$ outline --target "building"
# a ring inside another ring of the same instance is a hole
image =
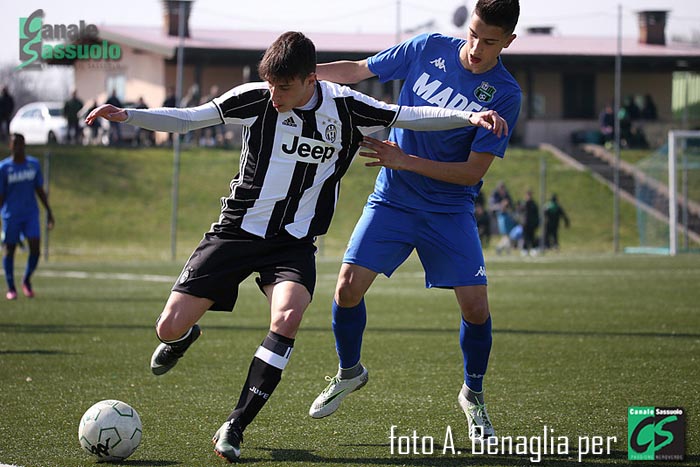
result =
[[[517,38],[512,47],[504,50],[503,60],[521,85],[524,95],[522,116],[514,135],[517,141],[530,147],[545,141],[561,146],[569,144],[573,133],[597,130],[599,111],[614,97],[615,63],[618,42],[616,38],[570,37],[554,35],[550,27],[531,28]],[[121,60],[113,62],[74,61],[76,85],[82,96],[96,96],[98,102],[104,102],[111,91],[115,90],[122,100],[133,102],[142,96],[150,107],[162,105],[168,91],[175,88],[180,5],[178,0],[164,0],[164,21],[162,27],[119,27],[106,25],[99,28],[100,39],[119,44],[122,51]],[[697,76],[700,71],[700,47],[677,43],[667,43],[665,39],[665,11],[639,11],[640,29],[639,39],[622,39],[622,97],[651,95],[658,110],[658,121],[645,123],[645,130],[654,145],[662,140],[667,129],[679,125],[672,112],[674,72],[685,71]],[[183,105],[199,103],[215,85],[222,92],[238,84],[257,79],[256,66],[265,49],[283,31],[190,30],[188,24],[191,2],[184,2],[184,36]],[[363,58],[396,43],[394,34],[342,34],[305,32],[316,43],[319,61]],[[358,85],[359,89],[381,99],[391,97],[391,87],[374,80]],[[693,86],[700,86],[700,79],[696,79]]]

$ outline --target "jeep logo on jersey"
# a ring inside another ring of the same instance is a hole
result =
[[[476,88],[474,93],[477,98],[478,99],[483,102],[489,102],[493,99],[496,89],[487,82],[482,82],[480,86]]]
[[[309,163],[317,164],[325,162],[331,158],[335,152],[336,148],[323,142],[309,138],[286,134],[282,138],[281,148],[283,153],[291,156],[298,161]]]

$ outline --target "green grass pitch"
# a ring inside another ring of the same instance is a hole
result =
[[[173,371],[159,378],[150,374],[149,358],[157,343],[153,327],[181,263],[74,264],[43,262],[35,279],[37,298],[0,303],[0,463],[28,467],[69,467],[94,465],[94,461],[80,449],[76,434],[81,414],[98,400],[112,398],[126,401],[138,411],[143,422],[143,444],[124,465],[140,466],[193,467],[225,465],[214,453],[209,439],[235,404],[252,355],[266,333],[269,321],[266,302],[252,281],[245,282],[235,313],[208,313],[201,322],[204,334]],[[542,437],[545,425],[552,436],[568,438],[569,454],[542,455],[541,465],[631,465],[627,458],[627,407],[632,406],[679,406],[687,409],[686,465],[700,464],[700,390],[700,260],[696,257],[636,257],[605,255],[547,256],[536,258],[487,258],[491,310],[494,318],[494,347],[485,384],[490,413],[499,436]],[[530,455],[471,455],[465,419],[456,401],[462,375],[458,338],[459,316],[451,290],[424,290],[420,265],[412,259],[391,279],[379,278],[367,297],[369,320],[364,342],[363,360],[370,372],[369,385],[348,398],[335,415],[318,421],[307,416],[308,407],[336,366],[329,308],[339,261],[326,258],[319,262],[318,289],[300,330],[292,358],[279,387],[245,435],[242,459],[249,466],[531,466]],[[585,455],[579,464],[578,437],[615,437],[608,454]],[[431,438],[433,453],[402,454],[398,451],[415,447],[427,452]],[[389,436],[392,425],[403,444],[391,444]],[[449,426],[454,449],[444,443]]]

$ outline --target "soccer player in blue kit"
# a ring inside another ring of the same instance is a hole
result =
[[[364,156],[376,159],[366,165],[383,167],[351,238],[339,274],[332,310],[336,348],[339,358],[339,371],[313,403],[309,412],[313,418],[322,418],[336,411],[344,397],[368,383],[368,372],[360,361],[362,336],[366,323],[365,293],[379,273],[390,276],[415,248],[424,267],[427,287],[453,288],[461,311],[460,345],[463,353],[464,381],[458,400],[467,417],[470,438],[480,441],[495,434],[484,403],[483,385],[492,343],[491,320],[487,297],[487,279],[483,255],[474,214],[474,201],[482,185],[482,179],[495,157],[503,158],[509,139],[474,127],[443,131],[421,133],[403,129],[392,129],[389,143],[366,138]],[[471,111],[493,109],[506,120],[509,128],[515,127],[521,104],[521,89],[501,62],[500,53],[517,37],[513,34],[519,15],[519,0],[479,0],[471,16],[466,40],[437,34],[420,35],[361,61],[343,61],[318,65],[319,78],[344,83],[354,83],[376,75],[382,82],[398,79],[405,80],[398,101],[399,105],[427,105]]]
[[[10,142],[11,155],[0,162],[0,210],[2,222],[3,266],[7,285],[6,300],[16,300],[17,294],[14,279],[14,259],[16,247],[20,242],[22,234],[29,244],[29,254],[22,284],[23,294],[30,298],[35,297],[31,282],[31,276],[37,267],[40,256],[40,232],[39,209],[36,200],[37,195],[48,212],[48,228],[53,228],[54,220],[43,185],[43,178],[40,165],[37,159],[26,154],[24,136],[20,134],[12,134]]]

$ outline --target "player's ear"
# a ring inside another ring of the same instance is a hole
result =
[[[305,83],[310,85],[315,84],[316,81],[318,80],[317,75],[314,71],[307,76]]]
[[[511,34],[509,38],[507,39],[503,48],[506,48],[516,39],[517,35],[515,34]]]

